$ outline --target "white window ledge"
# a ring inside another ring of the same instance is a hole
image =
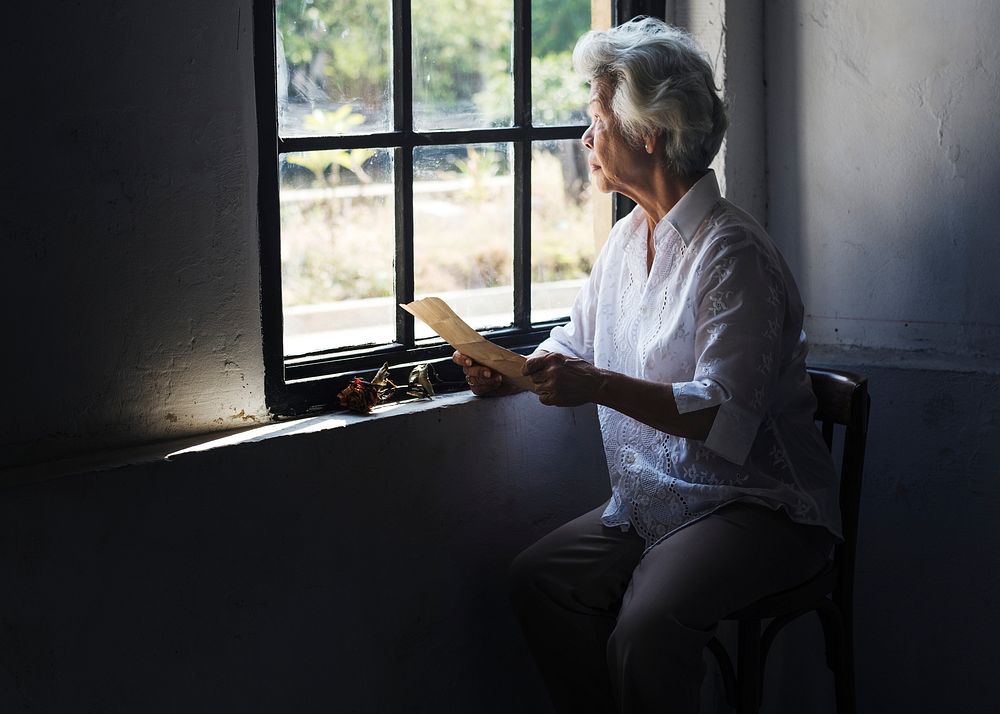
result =
[[[482,401],[467,390],[440,395],[433,398],[380,405],[370,415],[342,412],[273,422],[263,425],[223,432],[213,432],[180,439],[83,455],[55,461],[0,470],[0,488],[48,480],[77,474],[102,472],[161,460],[180,461],[186,458],[195,458],[197,454],[224,448],[238,448],[252,443],[340,429],[357,424],[369,423],[427,412],[458,408]]]

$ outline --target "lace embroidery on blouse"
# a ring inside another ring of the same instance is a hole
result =
[[[748,500],[784,510],[796,521],[823,526],[840,536],[840,521],[835,474],[830,456],[813,421],[815,401],[805,369],[806,343],[802,328],[803,309],[794,280],[767,234],[750,216],[720,197],[713,172],[706,174],[654,229],[655,258],[647,273],[646,258],[647,221],[640,207],[617,223],[572,309],[569,325],[555,328],[540,348],[589,360],[599,367],[646,380],[671,384],[680,413],[719,406],[715,422],[705,442],[671,436],[601,405],[598,410],[611,485],[611,499],[602,519],[607,526],[635,527],[650,546],[680,526],[733,500]]]

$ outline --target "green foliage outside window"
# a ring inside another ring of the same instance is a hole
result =
[[[281,190],[282,299],[285,308],[359,302],[394,296],[394,222],[391,151],[360,148],[293,152],[280,156]],[[278,0],[276,7],[279,121],[289,135],[333,136],[391,130],[391,4],[389,0]],[[513,185],[505,152],[472,146],[460,151],[427,150],[425,172],[417,171],[414,201],[418,235],[459,236],[472,219],[480,226],[468,251],[456,251],[452,240],[424,241],[415,264],[415,283],[442,292],[511,286]],[[471,124],[449,126],[506,126],[512,117],[512,1],[508,0],[412,0],[414,115],[475,115]],[[536,142],[531,148],[532,286],[582,279],[589,271],[594,251],[591,207],[587,200],[586,167],[579,167],[580,142]],[[590,28],[590,5],[579,0],[531,0],[532,35],[531,90],[534,125],[585,124],[586,91],[572,68],[571,51],[577,38]],[[322,330],[354,329],[360,319],[352,314],[351,323],[339,326],[328,316]],[[321,347],[361,343],[327,341]]]
[[[293,85],[289,93],[297,101],[308,101],[312,92],[327,96],[355,97],[364,103],[377,103],[382,99],[372,94],[389,85],[390,59],[389,35],[389,3],[375,11],[378,5],[354,0],[305,0],[277,3],[277,28]],[[489,118],[509,119],[511,108],[496,100],[498,86],[509,80],[512,3],[508,0],[414,0],[412,23],[415,48],[421,54],[434,60],[435,81],[425,90],[420,82],[414,82],[414,102],[431,102],[444,110],[472,102]],[[570,51],[577,38],[589,29],[589,12],[580,12],[578,4],[559,0],[531,0],[533,71],[541,81],[533,81],[535,105],[564,116],[572,108],[566,95],[577,83],[570,63]]]

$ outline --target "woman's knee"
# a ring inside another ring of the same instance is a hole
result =
[[[606,661],[615,694],[622,712],[645,712],[662,711],[695,712],[699,710],[698,702],[704,670],[704,633],[697,633],[670,617],[642,617],[643,613],[633,613],[620,617],[607,642]]]
[[[529,602],[537,597],[539,590],[539,575],[545,571],[544,559],[538,551],[537,542],[523,551],[514,558],[508,570],[508,583],[511,600],[516,609],[519,609]]]
[[[521,613],[540,608],[547,611],[553,607],[578,611],[586,611],[590,608],[601,610],[605,604],[599,595],[594,595],[594,568],[588,567],[585,559],[567,558],[564,549],[553,547],[548,539],[543,538],[519,554],[510,565],[508,579],[511,600],[516,612]]]
[[[627,658],[639,658],[643,660],[667,660],[686,659],[697,655],[711,636],[713,628],[693,623],[690,616],[690,605],[681,600],[673,602],[669,594],[665,592],[663,599],[644,607],[633,602],[623,607],[608,642],[608,656],[610,662],[619,662]]]

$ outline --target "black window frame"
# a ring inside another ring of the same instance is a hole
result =
[[[513,124],[509,127],[417,132],[413,130],[412,99],[411,0],[392,0],[393,84],[393,127],[391,131],[349,136],[281,138],[278,131],[275,20],[275,0],[254,0],[254,63],[259,154],[258,197],[261,309],[266,404],[274,416],[292,416],[338,408],[336,395],[353,376],[370,377],[387,361],[395,378],[405,380],[405,373],[416,363],[434,362],[445,381],[458,379],[457,368],[450,363],[452,348],[438,340],[415,340],[413,317],[397,309],[396,342],[358,349],[332,350],[291,357],[284,355],[278,157],[288,152],[362,148],[381,148],[393,150],[395,179],[395,301],[411,302],[414,291],[413,250],[413,148],[424,146],[510,142],[513,146],[514,215],[513,258],[514,325],[482,332],[487,338],[512,350],[528,354],[563,320],[531,323],[531,255],[531,143],[579,138],[587,125],[533,127],[531,100],[531,23],[530,0],[512,0],[514,8],[513,64],[514,104]],[[641,14],[664,17],[665,3],[610,0],[612,23]],[[613,219],[631,210],[631,202],[616,194]]]

